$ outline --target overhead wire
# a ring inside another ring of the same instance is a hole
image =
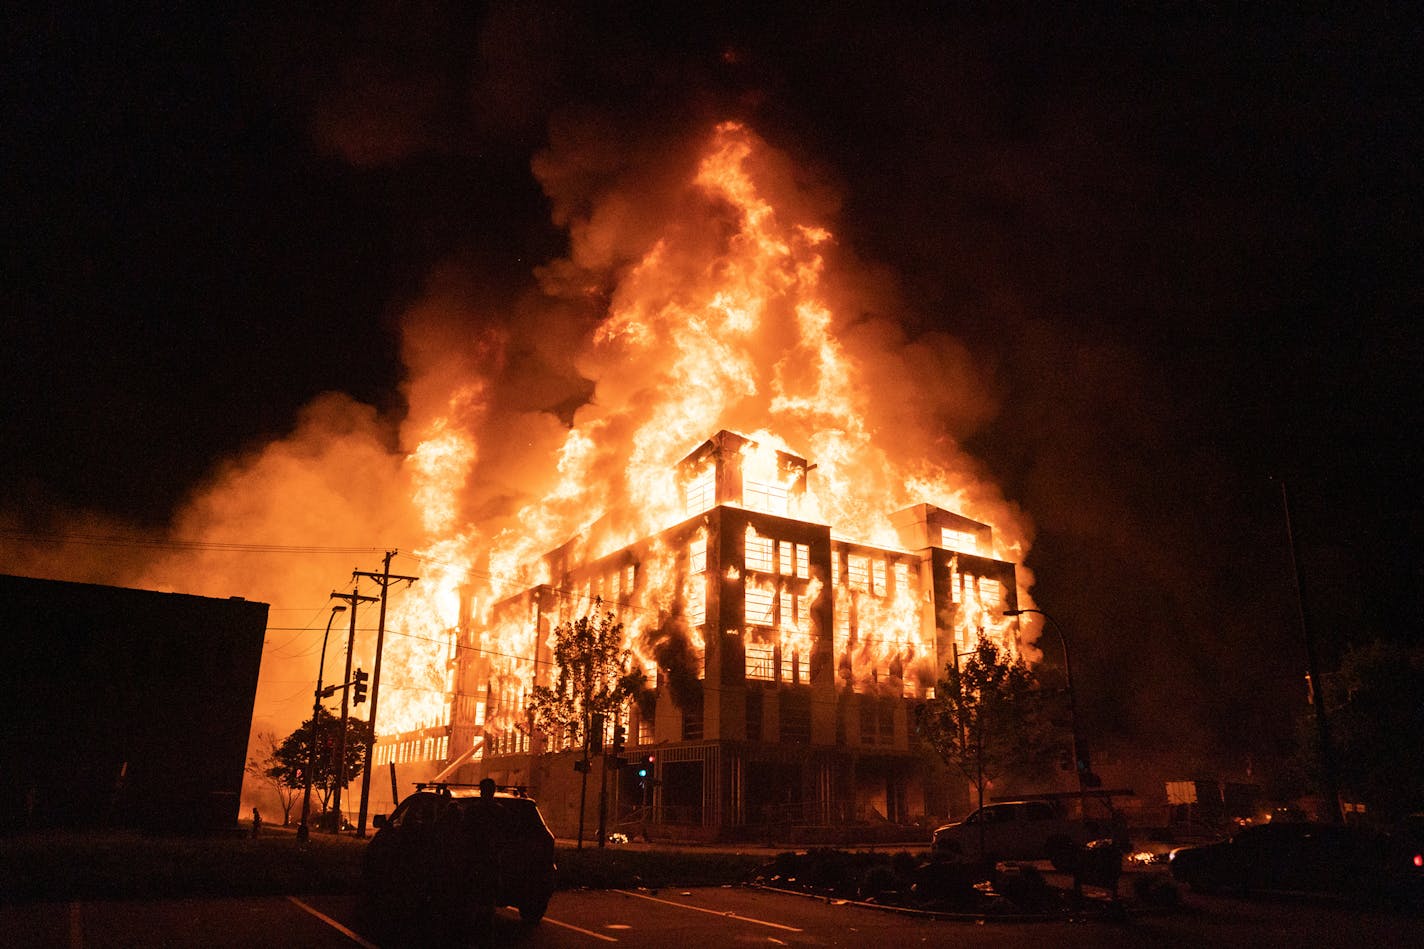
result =
[[[208,541],[187,541],[172,539],[157,539],[65,532],[48,532],[0,527],[0,536],[42,543],[68,543],[101,546],[154,549],[207,550],[241,552],[319,554],[345,554],[378,552],[393,548],[388,547],[261,544]]]

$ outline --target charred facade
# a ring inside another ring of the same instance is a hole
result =
[[[723,430],[682,460],[676,477],[687,517],[674,526],[596,557],[586,539],[576,539],[543,557],[543,582],[481,610],[467,600],[455,638],[449,724],[397,737],[377,748],[377,763],[392,762],[405,780],[422,779],[457,765],[451,777],[531,786],[555,832],[572,834],[578,820],[579,776],[571,765],[579,749],[557,746],[529,729],[524,709],[531,687],[551,679],[553,630],[601,605],[624,625],[649,687],[631,702],[624,720],[606,722],[605,747],[620,727],[626,734],[625,767],[591,775],[591,801],[596,802],[600,780],[607,780],[610,828],[697,839],[755,837],[768,827],[834,830],[908,824],[950,811],[951,784],[915,740],[913,706],[932,694],[944,666],[984,633],[1017,650],[1016,626],[1001,614],[1016,606],[1015,566],[994,558],[991,527],[925,503],[892,514],[896,544],[868,544],[843,536],[843,527],[799,518],[812,465],[786,452],[766,452],[741,435]]]

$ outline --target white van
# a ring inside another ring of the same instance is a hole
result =
[[[985,858],[991,860],[1053,860],[1056,866],[1075,848],[1106,834],[1093,822],[1070,820],[1050,801],[1010,801],[987,805],[973,812],[962,821],[944,825],[934,831],[932,853],[941,859],[968,860],[979,858],[982,838]]]

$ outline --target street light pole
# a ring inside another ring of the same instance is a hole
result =
[[[1044,618],[1045,624],[1053,629],[1059,639],[1063,654],[1065,674],[1069,704],[1070,724],[1074,770],[1077,777],[1080,802],[1080,811],[1084,809],[1086,795],[1085,776],[1089,764],[1081,754],[1081,746],[1078,722],[1076,711],[1076,695],[1072,674],[1070,650],[1061,626],[1047,613],[1042,610],[1031,608],[1005,610],[1003,616],[1016,617],[1029,613],[1040,615]],[[1083,817],[1087,818],[1084,810]]]
[[[316,753],[321,693],[323,688],[324,662],[330,629],[335,616],[348,608],[344,605],[335,605],[331,609],[324,634],[318,674],[315,688],[308,762],[305,775],[303,803],[301,817],[296,833],[298,841],[306,841],[309,837],[308,821],[313,780],[316,763]]]

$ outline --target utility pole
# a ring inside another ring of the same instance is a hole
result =
[[[349,689],[343,687],[337,752],[334,771],[336,777],[333,808],[335,815],[334,833],[340,834],[342,815],[341,806],[342,790],[345,780],[345,752],[349,703]],[[346,600],[350,607],[350,621],[343,682],[351,682],[357,607],[360,602],[376,602],[377,598],[359,595],[354,586],[351,594],[331,592],[331,598]]]
[[[368,753],[363,769],[362,786],[356,836],[363,839],[366,835],[366,823],[371,775],[371,762],[374,750],[382,655],[387,610],[388,590],[391,583],[403,581],[411,584],[420,578],[412,576],[397,576],[390,573],[391,560],[399,551],[392,550],[385,553],[383,569],[380,574],[353,570],[353,578],[365,577],[375,580],[381,587],[377,644],[371,681],[369,721],[371,726]]]
[[[1321,764],[1325,816],[1330,823],[1342,823],[1339,799],[1339,791],[1327,713],[1325,684],[1321,675],[1312,627],[1307,609],[1297,541],[1292,525],[1289,496],[1285,480],[1278,479],[1293,570],[1298,611],[1306,654],[1308,672],[1314,695],[1313,709],[1316,728],[1317,749]]]

